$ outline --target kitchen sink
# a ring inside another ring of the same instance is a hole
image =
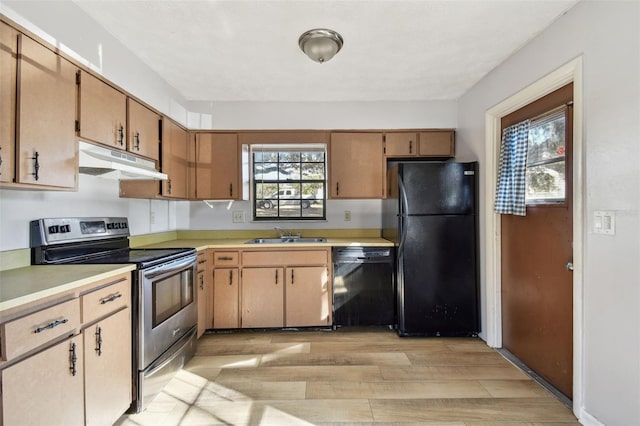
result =
[[[306,238],[300,237],[282,237],[280,238],[258,238],[250,240],[245,242],[245,244],[279,244],[283,243],[287,244],[306,243],[326,243],[326,238],[316,237],[310,237]]]

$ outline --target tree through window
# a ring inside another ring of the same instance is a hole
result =
[[[253,145],[251,149],[252,155],[252,175],[254,220],[317,220],[326,218],[325,206],[326,168],[326,149],[324,145],[283,146],[279,145]]]

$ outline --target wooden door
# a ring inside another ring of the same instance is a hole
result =
[[[241,324],[242,328],[255,328],[282,327],[284,323],[284,268],[244,268],[242,272],[241,307]]]
[[[16,130],[15,126],[16,110],[16,101],[18,34],[16,30],[0,21],[0,93],[3,93],[0,97],[0,182],[13,182],[15,177],[15,160],[14,155]]]
[[[132,389],[131,372],[132,365],[131,350],[131,311],[128,307],[83,330],[85,366],[85,410],[86,426],[114,424],[118,419],[129,407],[132,400]]]
[[[19,36],[17,144],[18,157],[17,166],[18,182],[23,183],[69,188],[75,188],[77,183],[77,146],[75,138],[76,100],[75,66],[45,47],[26,36]]]
[[[213,327],[217,329],[236,328],[240,326],[239,317],[239,291],[238,268],[216,268],[213,273]]]
[[[325,326],[331,324],[330,311],[330,288],[327,267],[305,267],[287,268],[285,272],[286,279],[285,298],[285,326],[289,327],[308,326]]]
[[[418,148],[417,134],[414,132],[395,132],[391,133],[386,133],[384,137],[384,152],[387,157],[411,157],[416,155]]]
[[[419,137],[419,142],[418,155],[426,157],[454,157],[454,132],[449,130],[443,130],[439,131],[420,132]]]
[[[79,97],[80,101],[79,121],[80,126],[79,135],[83,139],[107,145],[113,148],[126,149],[125,139],[127,134],[126,119],[127,98],[125,94],[86,72],[81,72],[80,77]]]
[[[31,425],[35,426],[48,425],[80,425],[84,423],[83,351],[82,337],[79,335],[63,341],[2,371],[2,417],[4,425]],[[73,354],[75,357],[75,376],[71,372]]]
[[[503,346],[530,368],[567,396],[572,398],[573,346],[573,274],[566,266],[572,259],[572,124],[571,106],[564,106],[572,100],[573,86],[569,85],[503,118],[503,128],[527,118],[538,116],[543,125],[564,126],[564,130],[557,133],[564,138],[556,150],[564,153],[565,182],[563,199],[551,202],[538,201],[538,204],[527,204],[526,216],[502,215],[501,224],[502,327]],[[546,115],[547,111],[555,111],[559,117],[557,122],[543,122],[554,115]],[[535,162],[530,161],[528,166],[534,167]],[[537,125],[532,120],[532,129]],[[530,145],[535,144],[530,136]]]
[[[330,198],[384,198],[384,163],[382,133],[363,133],[332,133],[330,149]]]
[[[221,199],[225,200],[242,198],[239,183],[239,172],[240,168],[239,161],[237,134],[198,133],[196,137],[196,198],[201,199]]]
[[[128,127],[127,150],[131,152],[157,161],[159,158],[159,131],[160,119],[159,115],[133,99],[128,98]]]
[[[188,188],[189,156],[188,132],[166,117],[163,121],[162,166],[162,171],[168,175],[169,179],[166,181],[162,181],[162,195],[174,198],[187,199],[189,194]]]

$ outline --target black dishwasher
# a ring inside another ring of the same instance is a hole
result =
[[[395,287],[394,258],[395,252],[393,247],[334,247],[332,251],[333,267],[333,319],[335,327],[344,326],[388,326],[392,328],[395,323]]]

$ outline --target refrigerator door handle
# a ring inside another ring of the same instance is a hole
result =
[[[407,216],[406,212],[408,211],[408,202],[405,185],[401,176],[398,176],[399,194],[402,205],[400,214],[401,236],[400,242],[398,248],[398,256],[402,253],[403,248],[406,238],[406,230],[405,221]]]

